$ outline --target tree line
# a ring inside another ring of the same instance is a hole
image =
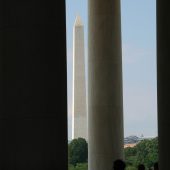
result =
[[[146,139],[139,142],[135,147],[131,148],[129,147],[124,149],[126,166],[127,166],[126,170],[136,170],[137,166],[140,164],[144,164],[147,169],[148,167],[148,169],[152,167],[154,163],[158,161],[158,138],[154,138],[152,139]],[[88,145],[85,139],[81,138],[77,138],[79,139],[73,139],[68,145],[68,152],[69,170],[87,170],[88,168],[88,162],[87,164],[88,158]]]
[[[130,167],[132,168],[128,170],[135,170],[138,164],[144,164],[145,166],[145,167],[149,168],[153,167],[154,163],[157,162],[158,162],[158,138],[156,137],[157,138],[149,139],[151,140],[147,139],[143,140],[136,145],[135,147],[131,148],[126,148],[124,149],[125,155],[125,161],[128,167]]]

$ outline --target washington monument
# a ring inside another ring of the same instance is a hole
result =
[[[84,27],[80,17],[78,16],[77,15],[73,30],[73,98],[72,123],[72,139],[80,137],[85,138],[87,141],[87,109],[86,94],[86,90],[85,71],[85,64],[84,45]]]

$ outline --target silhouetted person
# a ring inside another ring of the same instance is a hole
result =
[[[143,164],[139,164],[138,166],[138,170],[145,170],[145,166]]]
[[[158,166],[158,162],[154,163],[154,170],[159,170]]]
[[[126,165],[125,165],[124,161],[123,161],[119,159],[117,160],[115,160],[113,166],[113,170],[125,170]]]

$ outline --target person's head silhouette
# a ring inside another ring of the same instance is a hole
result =
[[[143,164],[139,164],[138,166],[138,170],[145,170],[145,166]]]
[[[117,160],[115,160],[113,165],[113,169],[116,170],[125,170],[126,165],[125,165],[124,161],[123,161],[119,159]]]
[[[158,162],[154,163],[154,170],[159,170],[158,166]]]

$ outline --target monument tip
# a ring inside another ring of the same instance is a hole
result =
[[[75,26],[83,26],[83,23],[80,16],[78,15],[76,18],[75,22]]]

